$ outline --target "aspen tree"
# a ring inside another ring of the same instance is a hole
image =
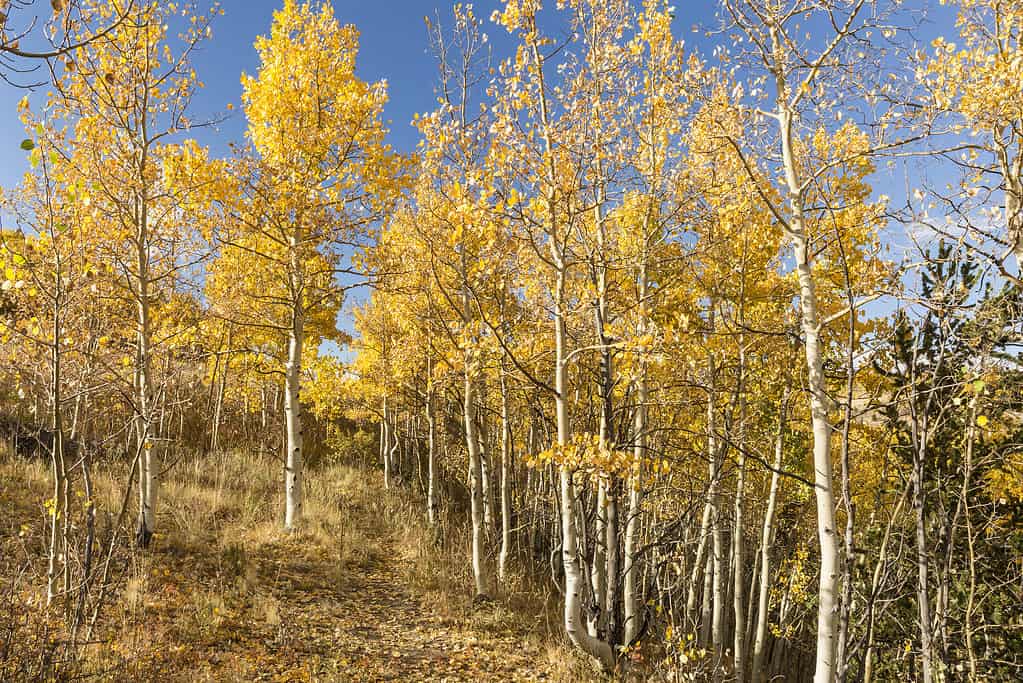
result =
[[[1023,119],[1023,8],[1016,2],[1001,0],[956,0],[950,3],[958,8],[956,25],[959,43],[941,35],[931,43],[933,54],[918,64],[916,77],[928,94],[922,119],[962,176],[957,187],[930,193],[928,199],[943,207],[950,224],[934,219],[926,211],[914,217],[942,235],[968,241],[972,248],[995,263],[1002,275],[1018,282],[1023,268],[1023,135],[1020,124]],[[1005,266],[1008,256],[1016,257],[1018,271],[1014,274]]]
[[[194,194],[204,191],[210,179],[196,175],[204,166],[205,151],[193,142],[173,143],[194,125],[188,116],[191,99],[201,84],[189,62],[195,47],[209,35],[210,21],[218,10],[196,15],[182,36],[178,52],[171,51],[166,41],[169,8],[153,1],[136,2],[126,9],[117,2],[89,0],[80,6],[101,20],[109,21],[124,11],[127,18],[75,52],[73,63],[61,73],[52,102],[55,115],[73,124],[66,155],[82,189],[77,199],[89,206],[87,234],[104,251],[107,268],[120,274],[124,298],[134,305],[135,350],[125,361],[131,373],[134,419],[133,428],[139,460],[139,515],[136,538],[139,546],[147,547],[154,531],[162,465],[158,447],[157,388],[154,372],[154,304],[182,281],[192,260],[181,256],[193,247],[195,235],[180,221],[181,213],[171,209],[187,204]]]
[[[255,46],[261,62],[256,75],[242,77],[243,101],[251,147],[232,168],[240,200],[223,202],[233,228],[218,236],[223,252],[242,251],[274,286],[269,298],[262,295],[261,288],[243,285],[242,296],[260,299],[273,310],[272,321],[255,321],[278,329],[287,340],[284,361],[286,433],[285,500],[284,527],[291,530],[302,516],[303,481],[302,404],[300,391],[311,315],[337,309],[342,292],[334,277],[341,273],[359,274],[345,263],[341,248],[361,245],[395,198],[403,163],[384,142],[383,106],[387,99],[385,82],[369,84],[355,76],[359,34],[353,26],[339,26],[328,3],[302,3],[286,0],[282,9],[275,12],[270,34],[257,39]]]
[[[541,276],[549,293],[554,349],[553,385],[543,385],[553,396],[555,407],[556,441],[550,453],[557,462],[562,564],[565,576],[564,628],[573,644],[611,670],[616,656],[606,641],[592,634],[583,618],[586,582],[580,556],[581,542],[578,526],[578,494],[573,457],[580,441],[574,438],[570,412],[569,364],[572,360],[568,331],[572,317],[569,295],[579,265],[573,233],[586,218],[580,193],[572,167],[596,161],[573,158],[570,142],[583,132],[570,115],[558,116],[547,79],[553,67],[547,61],[551,40],[539,32],[537,21],[540,2],[507,2],[503,11],[495,12],[493,17],[520,41],[516,57],[502,65],[503,90],[497,98],[496,127],[502,132],[496,151],[501,168],[526,167],[534,174],[522,186],[528,194],[514,206],[522,230],[539,265]],[[571,5],[579,31],[616,31],[599,24],[601,20],[616,15],[606,7],[580,1]],[[582,77],[573,86],[557,93],[569,103],[586,88]],[[520,118],[524,113],[535,122],[535,129],[522,126]],[[522,190],[515,188],[516,198]]]
[[[826,388],[822,331],[825,318],[820,308],[820,283],[814,273],[812,242],[818,221],[808,195],[821,175],[832,167],[826,163],[815,163],[803,137],[807,126],[821,126],[819,113],[831,106],[824,87],[836,57],[846,52],[855,32],[868,29],[876,19],[869,16],[865,0],[838,0],[820,5],[800,3],[784,9],[758,0],[725,0],[727,20],[750,42],[753,56],[766,70],[757,83],[773,88],[770,110],[754,109],[759,116],[769,118],[778,140],[772,153],[779,155],[782,181],[776,191],[785,199],[777,202],[753,176],[759,162],[751,160],[742,141],[726,135],[740,155],[761,199],[783,228],[792,248],[799,291],[800,322],[804,346],[813,439],[814,489],[817,506],[818,545],[820,554],[815,682],[831,683],[840,668],[835,660],[839,636],[840,556],[836,524],[836,501],[831,453],[831,429],[828,414],[833,405]],[[815,13],[833,28],[819,49],[804,53],[791,36],[798,18]],[[866,157],[868,149],[861,149],[858,154]]]
[[[623,624],[621,643],[633,644],[642,625],[643,589],[641,579],[640,541],[644,485],[648,462],[653,458],[649,450],[651,363],[658,331],[653,322],[654,312],[669,305],[663,300],[665,289],[650,286],[651,277],[674,252],[668,245],[679,235],[678,219],[685,189],[682,134],[702,80],[703,63],[672,34],[673,8],[665,2],[647,2],[635,16],[635,35],[625,44],[634,78],[626,85],[640,94],[639,104],[625,109],[624,117],[631,148],[626,154],[638,181],[637,191],[624,198],[619,211],[624,229],[620,248],[633,270],[633,332],[626,347],[634,356],[629,365],[635,388],[635,405],[632,423],[633,460],[628,479],[628,506],[622,552],[622,580]]]
[[[16,315],[10,319],[0,318],[0,328],[26,346],[38,348],[46,357],[50,431],[52,435],[49,447],[53,479],[52,497],[45,502],[50,524],[46,600],[49,606],[60,596],[70,599],[72,565],[70,540],[72,503],[70,472],[74,464],[73,451],[67,444],[66,397],[70,383],[66,376],[70,358],[79,342],[75,340],[83,312],[82,300],[89,274],[96,267],[89,262],[88,242],[82,238],[80,217],[74,201],[75,186],[66,181],[65,160],[50,139],[59,137],[51,127],[40,122],[36,127],[37,139],[33,141],[30,160],[33,167],[16,193],[9,197],[0,196],[0,209],[12,215],[18,225],[18,232],[0,232],[0,264],[5,290],[13,293],[12,302]],[[25,123],[32,123],[31,115],[23,109]]]

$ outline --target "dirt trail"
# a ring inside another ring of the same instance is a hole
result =
[[[547,681],[565,677],[563,662],[549,654],[545,614],[516,612],[499,600],[473,608],[465,559],[439,555],[420,516],[421,505],[396,491],[385,491],[378,473],[336,465],[309,474],[304,523],[298,532],[286,533],[279,529],[279,468],[255,469],[241,459],[221,461],[222,470],[209,466],[182,468],[165,487],[156,536],[148,552],[118,555],[113,565],[111,586],[95,636],[82,653],[82,670],[102,683],[301,681]],[[45,545],[37,502],[49,495],[48,473],[43,465],[0,460],[0,507],[9,510],[10,529],[20,529],[19,535],[0,536],[0,558],[15,559]],[[44,613],[33,608],[28,613],[42,617],[28,621],[0,616],[0,630],[17,627],[30,667],[52,628]],[[28,577],[18,593],[26,606],[39,599],[40,574]],[[100,481],[116,492],[122,475]],[[31,556],[31,566],[45,567],[43,555]]]
[[[342,681],[551,681],[546,667],[547,655],[527,634],[522,620],[504,620],[498,604],[484,604],[476,611],[467,604],[447,608],[443,617],[424,606],[424,598],[406,587],[405,559],[393,537],[373,537],[389,525],[371,517],[380,510],[359,509],[357,502],[346,516],[373,548],[359,562],[349,562],[343,572],[337,570],[337,549],[323,547],[323,534],[278,535],[253,550],[244,562],[252,567],[248,571],[249,597],[234,608],[234,617],[211,634],[206,652],[192,651],[196,658],[209,664],[198,678],[194,671],[186,680]]]
[[[476,633],[465,624],[453,624],[424,610],[420,599],[402,587],[402,574],[392,553],[377,553],[357,571],[346,572],[342,586],[331,587],[329,569],[301,559],[288,543],[268,548],[280,563],[276,580],[281,589],[281,626],[292,633],[269,643],[269,653],[290,665],[271,674],[270,680],[305,680],[310,673],[314,679],[353,681],[526,681],[549,680],[536,662],[544,657],[535,646],[515,634]]]

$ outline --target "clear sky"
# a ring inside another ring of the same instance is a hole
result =
[[[439,13],[442,21],[449,22],[453,0],[334,0],[335,14],[342,23],[354,23],[361,32],[358,72],[366,80],[388,79],[390,98],[385,114],[390,121],[392,146],[405,153],[414,149],[418,135],[410,124],[414,114],[435,108],[436,64],[429,51],[424,16]],[[255,73],[259,65],[253,43],[256,36],[269,31],[273,12],[283,0],[221,0],[224,16],[215,19],[212,39],[205,42],[192,63],[207,87],[194,99],[193,121],[226,111],[227,104],[234,104],[233,116],[216,129],[198,132],[196,136],[217,155],[227,153],[227,143],[243,139],[244,117],[240,110],[240,73]],[[12,187],[28,168],[26,154],[17,145],[25,137],[16,112],[16,103],[26,92],[0,82],[0,186]],[[707,57],[713,48],[708,39],[694,26],[716,26],[717,0],[677,0],[676,33]],[[914,38],[925,46],[934,35],[951,32],[952,13],[934,0],[912,0],[912,13],[927,13],[928,19]],[[481,0],[474,3],[476,15],[483,18],[497,59],[509,53],[509,39],[502,29],[488,22],[491,12],[504,4],[498,0]],[[42,74],[8,74],[25,84],[46,77]],[[895,178],[877,179],[875,186],[890,186]],[[45,87],[31,96],[41,103]],[[48,2],[37,0],[36,5],[48,11]]]
[[[390,142],[398,152],[412,152],[419,135],[411,124],[414,114],[431,111],[436,105],[437,66],[429,48],[424,16],[439,17],[449,24],[454,0],[333,0],[335,15],[341,23],[356,25],[361,35],[357,71],[365,81],[388,80],[390,100],[385,111],[391,130]],[[258,68],[258,57],[253,45],[256,36],[270,32],[273,11],[281,6],[284,0],[220,0],[224,15],[214,21],[212,39],[205,41],[192,63],[206,87],[194,99],[193,121],[225,112],[229,102],[235,106],[231,117],[215,130],[193,131],[200,142],[209,146],[214,155],[226,155],[228,142],[243,140],[245,124],[240,104],[242,72],[254,74]],[[18,147],[25,135],[15,105],[27,92],[0,81],[0,187],[14,187],[28,169],[27,154]],[[505,58],[510,48],[510,40],[503,29],[489,22],[490,13],[504,5],[500,0],[483,0],[473,3],[476,15],[484,19],[484,28],[491,40],[495,59]],[[692,34],[692,24],[713,22],[716,0],[679,0],[679,33]],[[8,76],[22,85],[45,79],[45,70]],[[29,93],[33,103],[43,103],[46,87]],[[339,327],[351,332],[350,318],[343,313],[339,318]],[[49,10],[49,2],[36,0],[40,13]],[[363,298],[363,292],[353,292],[348,304]],[[196,0],[200,7],[209,6],[204,0]],[[22,14],[22,25],[29,19]]]
[[[392,143],[399,151],[410,151],[416,143],[416,134],[410,123],[414,113],[431,110],[435,105],[436,63],[429,53],[423,17],[439,11],[442,20],[450,19],[452,0],[334,0],[335,13],[341,22],[355,24],[361,33],[359,72],[367,80],[388,79],[391,100],[386,113],[392,124]],[[222,113],[229,102],[235,104],[234,116],[217,131],[199,137],[217,153],[225,153],[228,140],[241,140],[244,123],[239,107],[240,91],[239,76],[243,71],[254,73],[259,64],[252,44],[257,35],[269,31],[273,10],[281,5],[281,0],[221,0],[225,15],[215,20],[213,39],[206,41],[194,60],[194,66],[208,87],[196,98],[192,120],[201,120],[204,114]],[[17,148],[24,135],[16,113],[16,103],[25,92],[0,82],[0,172],[0,186],[11,187],[27,168],[26,154]],[[715,26],[716,0],[679,0],[677,4],[677,33],[706,55],[711,51],[702,34],[693,31],[693,26]],[[949,28],[947,11],[943,17],[936,0],[916,0],[910,4],[922,8],[926,6],[933,20],[918,37],[922,41]],[[503,30],[485,21],[485,27],[489,34],[497,57],[506,56],[508,41]],[[502,4],[499,0],[481,0],[475,3],[476,14],[485,19]],[[14,79],[26,83],[44,77],[40,71],[39,77],[13,74]],[[37,5],[49,10],[46,0],[36,0]]]
[[[391,143],[399,151],[412,151],[418,136],[411,123],[414,113],[431,111],[435,106],[436,63],[429,50],[424,16],[439,17],[449,23],[454,0],[333,0],[335,14],[341,23],[354,24],[361,34],[358,70],[361,77],[371,81],[388,79],[390,99],[386,114],[391,123]],[[195,134],[216,153],[226,153],[226,142],[242,140],[244,128],[244,117],[240,110],[240,76],[243,71],[252,74],[258,69],[258,59],[253,44],[256,37],[269,31],[274,10],[282,6],[282,0],[220,0],[225,13],[213,23],[213,38],[203,43],[201,51],[194,56],[193,65],[207,87],[195,99],[192,119],[197,121],[208,115],[224,112],[228,102],[235,105],[233,117],[213,132]],[[28,168],[26,154],[17,147],[24,136],[16,111],[16,103],[26,92],[0,81],[0,181],[0,186],[12,187]],[[716,0],[679,0],[679,33],[691,34],[691,24],[713,22]],[[503,3],[499,0],[482,0],[472,4],[492,42],[496,59],[507,55],[509,42],[502,29],[489,22],[489,15]],[[25,84],[45,78],[45,73],[41,70],[35,74],[10,74],[12,80]],[[45,86],[31,97],[42,101]],[[48,9],[48,1],[36,0],[37,5]],[[209,5],[197,0],[200,7]]]
[[[416,143],[415,132],[409,124],[414,113],[430,110],[434,105],[435,64],[427,49],[427,38],[423,17],[440,9],[443,18],[450,16],[451,3],[446,0],[334,0],[335,13],[341,22],[355,24],[361,33],[359,73],[366,80],[388,79],[391,99],[386,114],[392,122],[392,144],[399,150],[410,151]],[[194,100],[193,120],[201,120],[203,116],[223,111],[228,103],[235,104],[234,116],[213,134],[199,135],[217,153],[225,153],[228,140],[241,140],[245,121],[240,110],[241,72],[256,73],[258,60],[253,44],[257,36],[269,31],[273,11],[281,6],[282,0],[222,0],[223,15],[214,22],[212,39],[205,42],[193,61],[196,71],[207,87]],[[8,187],[16,183],[27,168],[25,154],[17,148],[23,136],[15,105],[25,92],[6,85],[0,86],[0,137],[0,185]],[[496,0],[486,0],[477,4],[478,14],[486,17],[498,4]],[[37,79],[27,74],[13,77],[25,84]]]

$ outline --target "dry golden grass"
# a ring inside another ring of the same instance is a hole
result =
[[[384,680],[400,670],[411,680],[597,680],[589,665],[572,655],[559,633],[556,596],[542,595],[521,575],[494,589],[494,601],[474,606],[468,559],[468,530],[447,510],[435,529],[426,524],[421,503],[403,489],[383,490],[378,473],[338,464],[325,465],[307,476],[304,520],[294,533],[281,530],[280,464],[239,453],[222,454],[184,458],[172,466],[162,486],[157,531],[150,550],[136,553],[127,543],[133,515],[128,514],[111,575],[113,582],[93,644],[80,649],[80,660],[49,667],[41,679],[67,680],[75,673],[92,673],[100,680],[339,680]],[[0,621],[0,627],[26,635],[35,649],[60,651],[61,618],[40,608],[45,586],[46,520],[41,502],[51,495],[47,462],[22,460],[4,452],[0,457],[0,505],[13,512],[0,537],[2,591],[26,619]],[[100,522],[115,514],[124,494],[126,467],[96,466],[93,476]],[[36,657],[22,648],[6,653],[8,660]]]

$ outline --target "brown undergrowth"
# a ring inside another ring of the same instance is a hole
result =
[[[379,473],[342,464],[323,465],[309,473],[302,528],[290,534],[280,530],[279,465],[236,453],[181,460],[166,474],[157,534],[148,552],[133,551],[124,539],[113,559],[107,600],[90,642],[70,648],[66,641],[67,628],[58,609],[44,607],[47,524],[43,502],[50,494],[47,464],[0,453],[0,508],[5,511],[0,534],[0,680],[207,681],[334,681],[593,680],[594,674],[564,646],[557,625],[557,598],[519,575],[494,588],[494,600],[474,606],[465,545],[468,534],[448,511],[434,529],[424,519],[421,502],[405,489],[384,490]],[[101,527],[120,503],[126,469],[96,467],[96,499]]]

